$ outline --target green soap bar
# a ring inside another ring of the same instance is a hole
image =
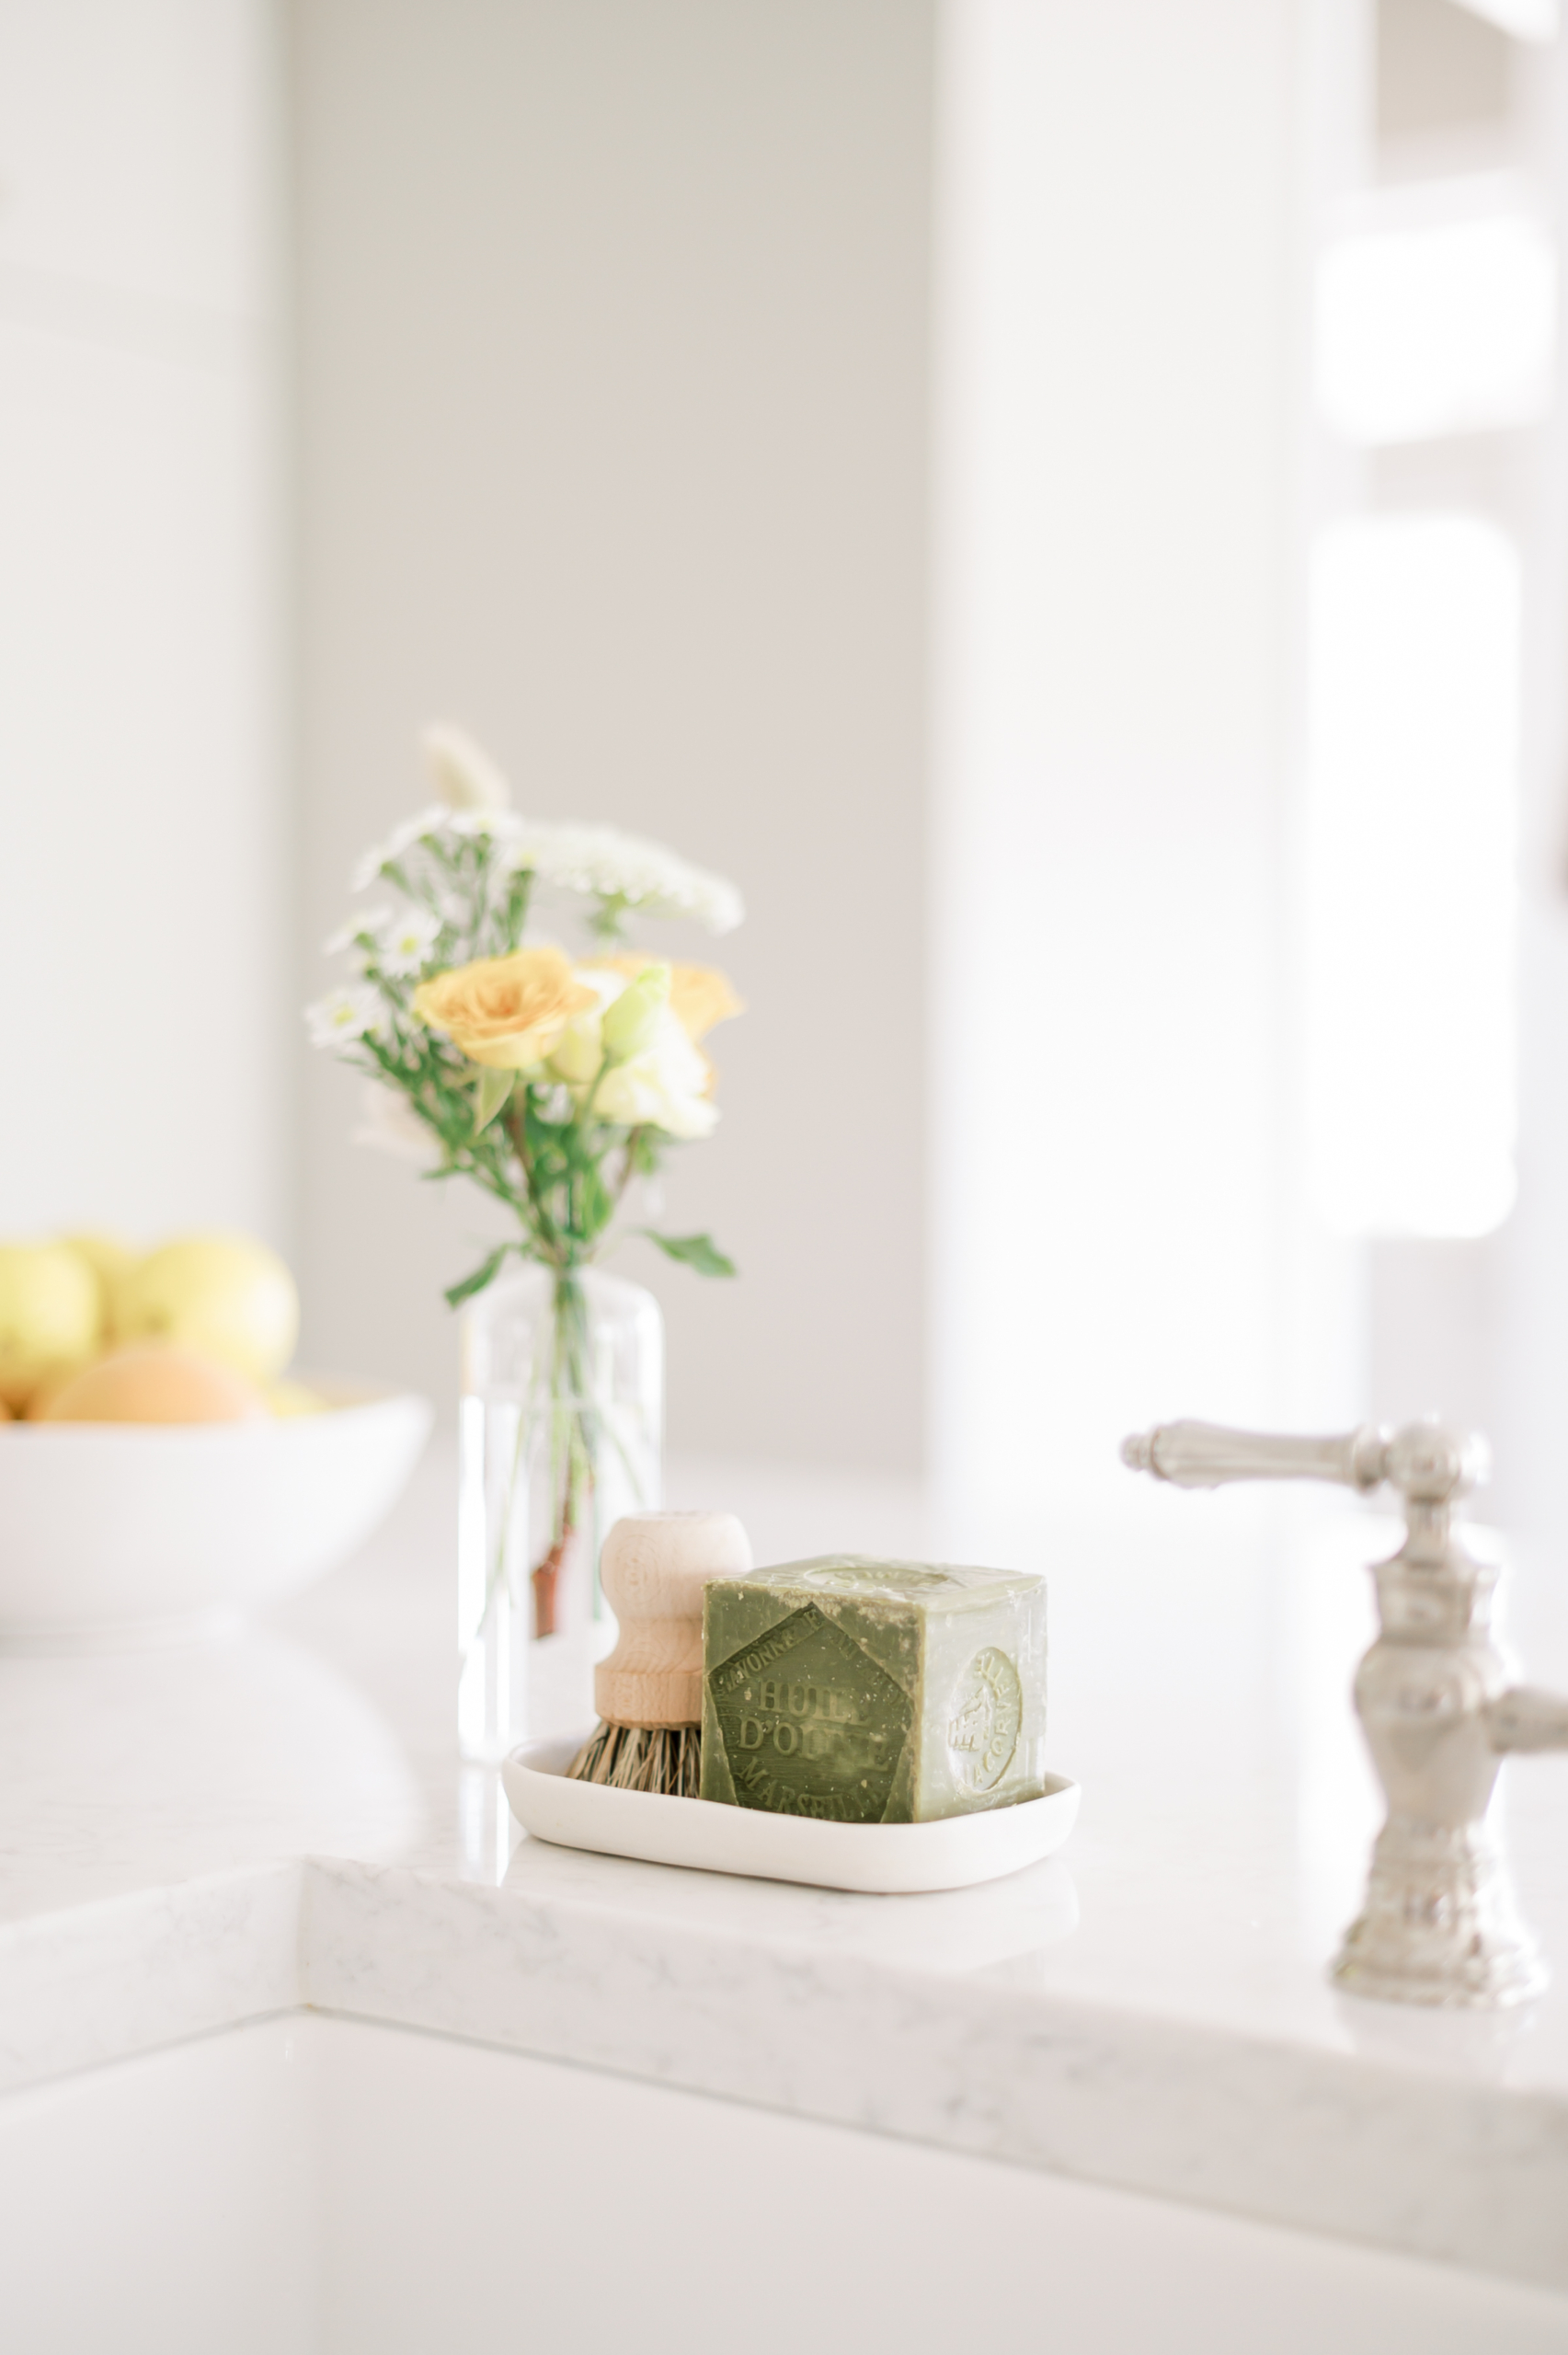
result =
[[[702,1797],[708,1800],[844,1822],[903,1822],[936,1820],[1038,1797],[1044,1788],[1046,1594],[1044,1579],[1027,1574],[836,1556],[760,1569],[742,1579],[715,1579],[705,1588]]]

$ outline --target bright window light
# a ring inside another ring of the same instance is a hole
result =
[[[1560,22],[1559,0],[1459,0],[1459,5],[1518,40],[1537,43],[1550,43],[1556,39]]]
[[[1335,1231],[1355,1235],[1476,1236],[1506,1217],[1515,1194],[1514,875],[1519,650],[1519,568],[1513,546],[1495,527],[1468,517],[1372,515],[1332,525],[1317,542],[1311,579],[1306,878],[1307,1087],[1310,1187],[1319,1212]]]
[[[1350,440],[1372,445],[1520,425],[1544,415],[1551,400],[1556,323],[1556,263],[1552,239],[1538,219],[1518,212],[1493,217],[1383,228],[1341,236],[1324,249],[1319,262],[1316,346],[1317,396],[1327,421]]]

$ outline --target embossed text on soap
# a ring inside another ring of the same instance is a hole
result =
[[[738,1799],[742,1805],[846,1821],[880,1821],[904,1749],[913,1712],[908,1695],[857,1642],[814,1604],[807,1604],[710,1671],[709,1684]]]

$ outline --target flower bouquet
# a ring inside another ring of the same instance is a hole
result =
[[[352,886],[397,895],[362,906],[327,946],[351,961],[352,978],[307,1011],[313,1040],[367,1074],[366,1138],[420,1160],[431,1178],[469,1178],[515,1215],[517,1227],[446,1295],[464,1315],[464,1467],[460,1527],[460,1729],[466,1755],[500,1756],[523,1733],[526,1638],[554,1637],[567,1619],[563,1584],[578,1563],[577,1621],[606,1615],[597,1590],[598,1534],[621,1511],[657,1506],[662,1371],[658,1309],[646,1292],[602,1276],[593,1265],[631,1231],[704,1276],[732,1276],[734,1268],[707,1235],[674,1235],[632,1219],[670,1144],[706,1137],[715,1126],[715,1074],[701,1041],[741,1005],[725,975],[712,969],[653,959],[625,945],[633,918],[686,916],[720,934],[742,920],[737,890],[661,847],[605,827],[525,821],[489,758],[455,729],[426,736],[440,798],[361,861]],[[544,902],[586,922],[588,954],[526,936]],[[523,1279],[503,1280],[510,1258],[528,1263]]]

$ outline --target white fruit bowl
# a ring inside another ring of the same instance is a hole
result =
[[[331,1403],[326,1413],[256,1423],[165,1426],[50,1423],[0,1425],[0,1649],[97,1648],[188,1638],[220,1627],[236,1614],[278,1601],[338,1564],[372,1533],[401,1492],[428,1438],[432,1412],[425,1398],[368,1384],[311,1377],[311,1386]]]

